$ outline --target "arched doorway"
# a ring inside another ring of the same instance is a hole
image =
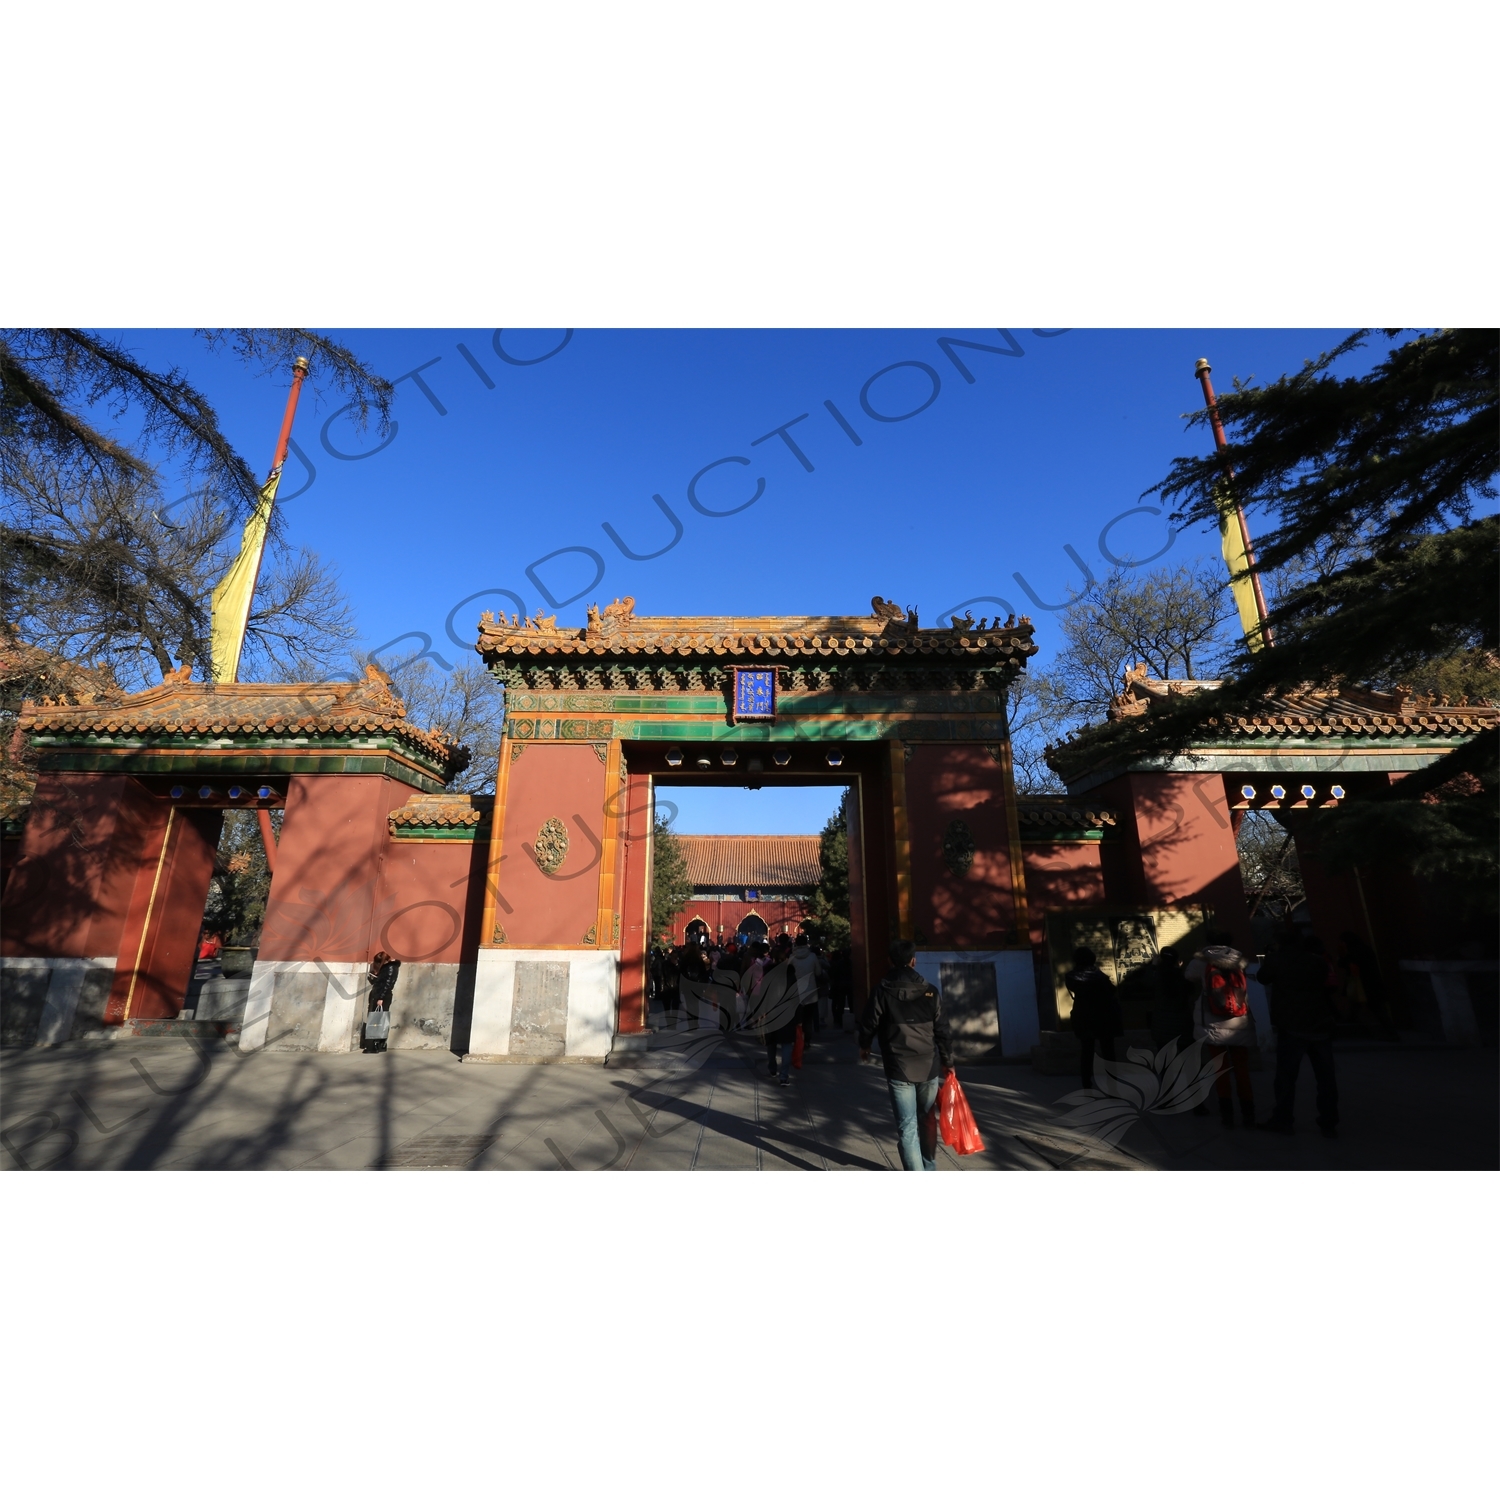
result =
[[[596,1054],[645,1044],[653,830],[657,793],[678,785],[771,786],[833,783],[849,787],[849,887],[852,982],[857,995],[882,971],[891,938],[913,939],[932,972],[992,969],[1001,1013],[1015,1012],[1007,1040],[1019,1056],[1035,1041],[1037,1018],[1023,867],[1004,707],[1005,687],[1033,650],[1030,623],[956,621],[934,629],[877,596],[868,616],[639,618],[630,598],[590,611],[584,628],[559,627],[554,619],[483,618],[477,650],[506,688],[506,709],[474,1000],[476,1018],[493,1016],[499,1053],[519,964],[566,970],[568,1023]],[[538,841],[548,828],[567,832],[566,862],[555,868],[538,860]]]
[[[768,936],[769,928],[764,919],[756,912],[751,912],[742,919],[736,930],[738,936],[751,940],[761,939]]]

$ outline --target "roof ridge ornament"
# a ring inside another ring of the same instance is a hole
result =
[[[626,596],[623,600],[618,597],[601,611],[595,604],[589,604],[587,612],[587,623],[584,633],[585,639],[591,640],[607,638],[622,633],[627,623],[633,621],[635,602],[634,596]]]

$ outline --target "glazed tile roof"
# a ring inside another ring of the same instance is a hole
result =
[[[1359,694],[1346,691],[1326,694],[1311,692],[1291,694],[1269,700],[1263,713],[1231,717],[1223,726],[1231,737],[1321,735],[1372,737],[1409,736],[1470,736],[1500,721],[1500,711],[1488,704],[1457,704],[1397,694]]]
[[[1366,737],[1471,735],[1500,721],[1500,710],[1492,705],[1423,697],[1406,690],[1387,692],[1341,686],[1317,689],[1309,685],[1268,699],[1257,713],[1226,716],[1215,723],[1215,734],[1236,738],[1263,736],[1311,736]],[[1170,698],[1219,687],[1220,681],[1157,679],[1146,676],[1144,665],[1127,670],[1122,690],[1112,701],[1107,715],[1111,721],[1143,715]]]
[[[1318,741],[1328,743],[1330,753],[1388,754],[1394,752],[1431,758],[1500,723],[1500,709],[1494,705],[1421,696],[1405,689],[1387,692],[1335,684],[1321,688],[1308,685],[1267,697],[1255,711],[1217,714],[1193,733],[1188,754],[1233,756],[1254,746],[1256,755],[1318,753]],[[1140,664],[1126,672],[1122,690],[1111,702],[1107,716],[1112,723],[1140,717],[1175,698],[1219,687],[1220,682],[1150,678]],[[1097,740],[1103,726],[1089,726],[1046,750],[1046,762],[1073,785],[1105,765],[1130,758],[1128,747]],[[1431,741],[1452,742],[1434,752]]]
[[[388,816],[390,827],[409,829],[419,828],[446,829],[476,827],[491,814],[495,798],[488,794],[416,794],[409,798],[407,803],[391,812]]]
[[[1117,814],[1113,809],[1100,805],[1090,804],[1062,797],[1043,797],[1031,796],[1017,798],[1018,819],[1024,831],[1036,832],[1048,829],[1069,830],[1094,830],[1114,827],[1117,823]]]
[[[905,610],[876,596],[869,617],[636,617],[633,598],[617,600],[602,611],[591,605],[584,628],[557,628],[554,615],[525,620],[486,612],[481,618],[477,649],[482,655],[498,657],[655,655],[672,660],[710,655],[794,659],[821,656],[988,659],[1019,664],[1035,652],[1030,619],[988,622],[968,616],[939,628],[920,628],[915,609]]]
[[[372,665],[360,681],[324,683],[219,683],[191,681],[183,668],[160,684],[136,694],[79,694],[76,704],[44,699],[24,703],[18,726],[31,735],[235,736],[335,737],[385,735],[455,771],[467,763],[468,752],[443,733],[419,728],[406,719],[406,708],[390,689],[390,679]]]
[[[678,835],[693,885],[698,889],[810,889],[822,879],[819,835]]]

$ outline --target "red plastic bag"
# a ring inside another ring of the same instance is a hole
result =
[[[940,1132],[944,1142],[958,1155],[973,1154],[984,1151],[985,1147],[964,1094],[955,1073],[949,1072],[942,1082],[936,1107]]]
[[[796,1032],[792,1056],[792,1066],[800,1069],[803,1063],[804,1049],[804,1036],[802,1027],[798,1025]]]

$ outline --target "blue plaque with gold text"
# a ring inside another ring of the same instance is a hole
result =
[[[734,672],[734,718],[773,719],[776,713],[776,670],[772,668],[745,668],[735,667]]]

